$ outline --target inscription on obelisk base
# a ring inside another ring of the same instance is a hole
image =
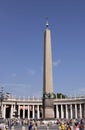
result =
[[[44,111],[43,115],[43,118],[46,120],[50,120],[54,119],[54,110],[53,103],[53,99],[43,99],[44,105],[43,103],[44,107],[43,105],[44,109],[43,113]]]

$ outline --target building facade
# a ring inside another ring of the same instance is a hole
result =
[[[18,115],[18,118],[21,118],[26,119],[24,118],[31,119],[43,119],[42,99],[32,98],[30,99],[29,97],[28,99],[22,98],[15,98],[11,97],[13,98],[4,99],[4,101],[2,103],[2,116],[4,119],[9,118],[14,118],[15,111],[17,111]],[[74,98],[56,99],[58,98],[54,99],[54,113],[55,119],[61,119],[65,118],[66,119],[70,119],[85,118],[85,97],[78,97]]]

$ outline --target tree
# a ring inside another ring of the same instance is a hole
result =
[[[61,93],[57,93],[57,95],[56,95],[58,99],[65,98],[67,98],[67,96]]]

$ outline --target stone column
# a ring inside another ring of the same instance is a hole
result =
[[[6,112],[6,105],[3,105],[2,117],[5,119],[6,117],[5,118]]]
[[[38,120],[40,117],[39,106],[38,104],[37,106],[37,116]]]
[[[15,109],[15,103],[13,107],[13,112],[17,111]]]
[[[20,119],[20,105],[18,105],[18,116]]]
[[[59,118],[59,114],[58,105],[56,105],[56,118],[60,119]]]
[[[73,118],[73,114],[72,107],[72,103],[70,106],[70,110],[71,120]]]
[[[68,107],[66,103],[66,119],[68,119]]]
[[[2,109],[1,107],[2,116],[3,118],[4,112],[3,111],[4,107],[3,102],[2,105]]]
[[[14,115],[13,111],[14,113],[13,108],[13,103],[11,106],[11,118],[13,118],[13,113]]]
[[[33,106],[33,120],[35,115],[34,105]]]
[[[23,105],[23,120],[25,117],[25,105]]]
[[[2,115],[2,119],[4,114],[3,108],[4,110],[4,105],[2,104],[1,109]]]
[[[65,117],[64,116],[63,109],[63,105],[61,105],[61,118]]]
[[[77,120],[77,104],[75,104],[75,117]]]
[[[29,114],[30,116],[29,111],[30,113],[29,108],[29,104],[28,107],[28,119],[30,119]]]
[[[82,112],[81,103],[79,107],[80,107],[80,118],[82,118]]]

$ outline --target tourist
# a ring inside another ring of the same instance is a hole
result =
[[[65,130],[65,124],[63,122],[61,125],[61,130]]]
[[[75,130],[80,130],[79,125],[79,123],[75,123]]]
[[[32,130],[37,130],[37,123],[34,122],[32,128]]]
[[[69,125],[66,130],[71,130],[71,127]]]
[[[28,130],[32,130],[32,127],[33,125],[31,121],[30,124],[28,126]]]
[[[82,119],[79,126],[80,129],[78,130],[84,130],[84,125]]]

